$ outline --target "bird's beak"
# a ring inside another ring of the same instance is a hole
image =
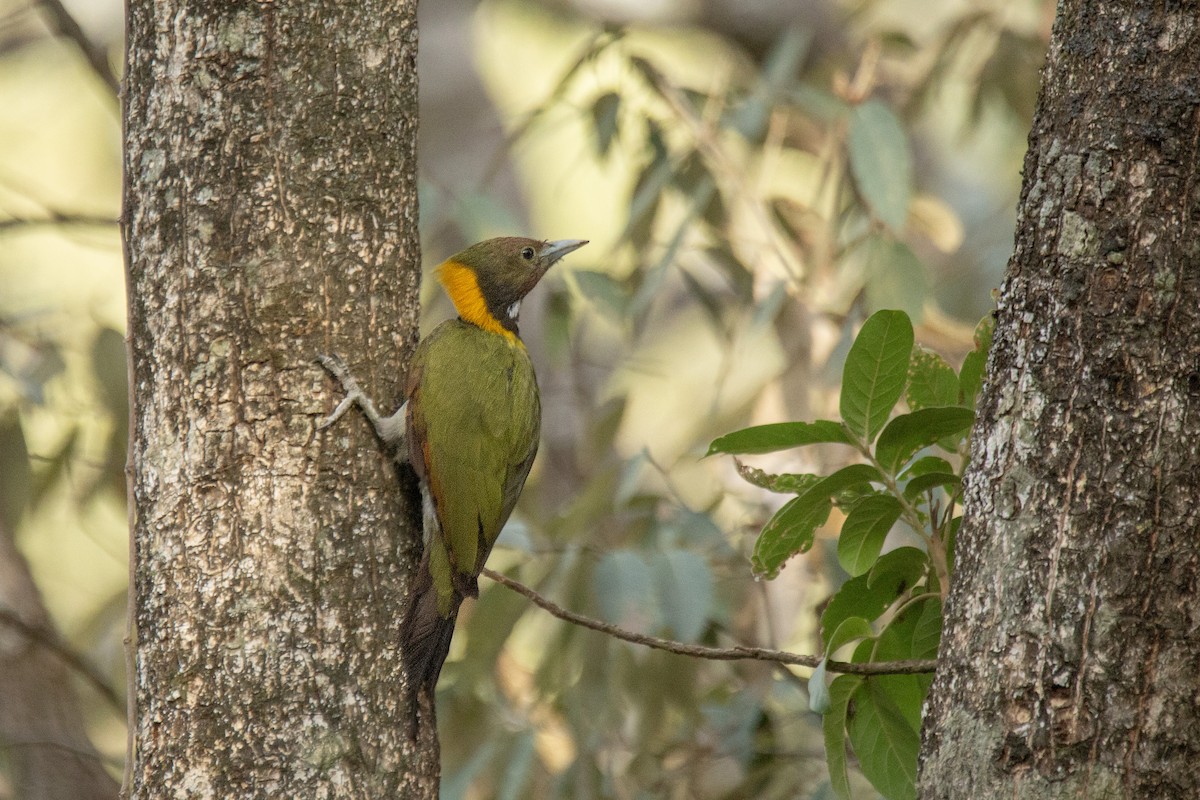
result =
[[[569,239],[548,242],[546,247],[542,250],[541,257],[545,260],[548,265],[556,262],[568,254],[580,248],[588,243],[588,240],[578,240]]]

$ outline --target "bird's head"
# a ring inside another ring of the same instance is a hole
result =
[[[515,337],[521,300],[538,282],[550,267],[564,256],[586,244],[586,240],[541,241],[518,237],[500,237],[477,243],[456,254],[437,268],[437,275],[461,318],[486,330]]]

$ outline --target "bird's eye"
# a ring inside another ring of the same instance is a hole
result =
[[[532,247],[524,247],[521,252],[521,257],[526,260],[530,261],[534,258],[535,252]]]

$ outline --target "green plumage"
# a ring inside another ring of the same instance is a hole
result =
[[[517,339],[490,333],[460,319],[446,321],[421,342],[415,354],[409,381],[408,423],[410,459],[433,504],[438,525],[427,543],[430,571],[440,617],[449,618],[463,597],[477,595],[477,576],[519,496],[537,451],[541,410],[534,368],[524,347]]]
[[[557,260],[586,243],[577,239],[549,242],[509,237],[483,241],[457,254],[438,268],[438,276],[460,316],[440,325],[418,345],[407,382],[407,455],[420,481],[424,505],[426,547],[404,627],[404,645],[412,674],[430,688],[435,684],[448,650],[461,600],[478,595],[478,577],[523,488],[538,448],[541,410],[534,368],[517,333],[520,302]]]
[[[408,376],[405,407],[388,417],[381,416],[340,357],[324,354],[317,359],[343,387],[347,395],[317,427],[324,431],[356,404],[398,458],[411,464],[419,479],[424,509],[424,555],[413,586],[401,634],[409,675],[430,690],[435,685],[450,644],[459,607],[464,598],[478,596],[478,576],[520,494],[537,452],[541,409],[533,366],[517,332],[520,302],[556,261],[587,243],[582,240],[539,241],[511,236],[480,242],[460,252],[438,267],[438,277],[458,311],[458,318],[443,323],[418,344]]]

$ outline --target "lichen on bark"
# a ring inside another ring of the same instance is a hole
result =
[[[1200,125],[1194,76],[1200,61],[1200,5],[1066,0],[1060,4],[1026,163],[1015,250],[999,298],[994,343],[973,440],[973,450],[939,666],[924,721],[920,790],[922,798],[1200,797],[1200,710],[1192,698],[1200,691],[1196,539],[1200,524],[1195,478],[1200,472],[1200,276],[1195,221],[1200,214]]]

